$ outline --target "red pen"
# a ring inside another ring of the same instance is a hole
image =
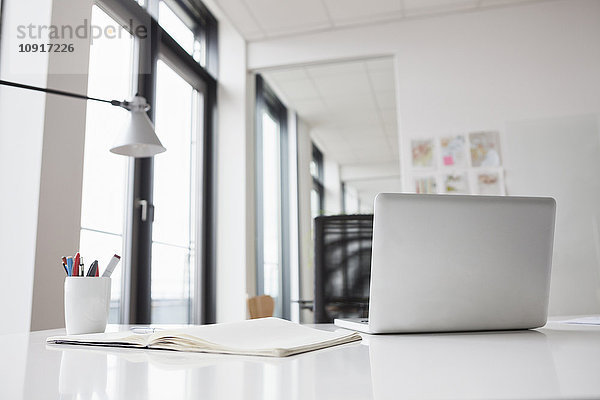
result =
[[[96,266],[95,277],[99,277],[99,268],[100,267]]]
[[[80,254],[81,253],[77,252],[74,260],[73,267],[73,271],[72,276],[79,276],[79,270],[80,258]]]

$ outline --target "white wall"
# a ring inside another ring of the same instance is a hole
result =
[[[79,247],[84,146],[87,102],[62,96],[48,95],[46,101],[44,128],[44,138],[41,163],[41,170],[32,308],[31,330],[37,330],[64,327],[63,293],[64,273],[60,264],[60,258],[66,254],[74,254]],[[89,63],[89,39],[73,40],[76,51],[68,54],[51,53],[49,57],[47,86],[74,93],[87,93],[87,75]],[[52,24],[57,26],[82,24],[84,20],[91,20],[92,0],[65,0],[53,2],[52,13]]]
[[[402,152],[410,137],[435,136],[451,132],[466,132],[483,129],[499,130],[503,136],[510,135],[509,128],[514,121],[539,120],[564,116],[600,114],[600,17],[600,2],[593,0],[564,0],[549,2],[542,2],[475,12],[395,22],[254,42],[248,45],[248,67],[255,70],[323,61],[390,55],[395,56],[398,119],[403,172],[409,163],[408,152]],[[558,260],[554,263],[555,277],[572,273],[578,276],[569,282],[554,280],[551,292],[550,314],[600,312],[600,295],[592,290],[600,285],[597,276],[588,272],[598,268],[598,259],[587,249],[584,263],[591,265],[581,271],[574,271],[570,264]],[[560,240],[558,234],[555,248],[560,253],[567,253],[571,240]],[[578,203],[559,198],[559,208],[578,209]],[[552,184],[564,189],[570,187],[568,182],[558,180]],[[550,187],[532,187],[532,191],[550,193]],[[576,231],[588,235],[587,225],[580,225]],[[581,172],[571,168],[572,176]],[[578,220],[585,221],[585,215],[579,215]],[[510,180],[506,191],[511,194]],[[513,167],[505,163],[507,170]],[[565,169],[574,167],[564,164]]]
[[[3,274],[2,284],[7,285],[0,296],[9,296],[4,304],[17,304],[13,307],[5,307],[7,315],[1,321],[15,331],[48,329],[64,326],[63,291],[64,274],[60,265],[60,256],[73,253],[78,247],[79,235],[86,101],[33,92],[22,89],[6,89],[2,87],[0,94],[0,131],[2,139],[0,163],[8,163],[1,167],[0,178],[1,186],[9,189],[1,201],[2,222],[1,249],[22,259],[20,268],[11,268]],[[28,41],[16,39],[16,25],[40,24],[75,25],[90,17],[92,1],[67,0],[58,2],[39,1],[34,8],[21,2],[10,0],[5,2],[2,53],[2,79],[79,93],[86,93],[89,46],[88,39],[74,41],[74,53],[16,54],[17,45]]]
[[[30,327],[37,224],[41,159],[44,121],[45,95],[0,85],[0,253],[6,255],[6,260],[0,266],[0,302],[3,306],[0,321],[0,334],[14,332],[28,332]],[[0,46],[0,76],[5,80],[13,81],[42,86],[46,86],[47,54],[38,58],[32,66],[28,58],[21,57],[15,50],[17,43],[11,40],[18,25],[25,21],[36,24],[49,24],[51,12],[51,2],[41,2],[33,8],[24,2],[16,0],[4,0],[2,5],[3,9],[2,42]]]
[[[289,109],[287,118],[288,126],[288,143],[289,169],[288,173],[289,191],[289,250],[290,288],[290,319],[295,322],[300,322],[300,314],[299,309],[294,301],[300,299],[300,248],[299,215],[299,176],[298,164],[299,160],[298,153],[298,117],[295,111]]]
[[[246,319],[247,269],[254,270],[253,252],[246,246],[254,246],[253,237],[252,220],[254,210],[253,191],[247,185],[253,185],[253,168],[248,167],[253,164],[253,145],[249,134],[252,121],[247,115],[249,105],[254,103],[248,102],[246,60],[246,43],[227,20],[223,19],[220,9],[210,0],[207,5],[219,20],[219,57],[217,143],[217,248],[217,323]]]
[[[555,313],[565,315],[573,312],[597,313],[598,309],[593,306],[600,297],[600,123],[598,114],[529,120],[511,123],[507,125],[506,146],[507,163],[506,179],[511,195],[551,195],[557,202],[555,244],[551,288],[552,294],[550,307]]]
[[[312,239],[312,229],[313,223],[311,215],[311,200],[310,195],[312,187],[312,177],[310,173],[310,163],[312,159],[312,143],[310,135],[310,127],[301,119],[299,119],[297,132],[298,138],[298,187],[299,235],[299,245],[300,297],[303,300],[310,300],[314,299],[314,247]],[[313,321],[312,311],[305,310],[301,314],[301,322],[309,323]]]

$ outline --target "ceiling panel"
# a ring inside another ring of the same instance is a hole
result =
[[[364,149],[370,149],[374,148],[380,150],[388,146],[388,142],[385,136],[374,135],[370,135],[367,133],[357,136],[347,137],[347,141],[351,144],[352,148],[357,151],[360,151]]]
[[[261,38],[266,36],[243,2],[239,0],[219,0],[219,3],[222,9],[228,16],[234,25],[245,38]]]
[[[353,152],[345,153],[340,152],[336,154],[336,161],[341,164],[350,164],[356,162],[357,158],[357,157]]]
[[[391,58],[387,58],[303,67],[263,73],[264,78],[274,89],[285,97],[286,105],[297,111],[298,115],[310,126],[311,135],[320,146],[325,156],[336,161],[341,165],[349,163],[373,164],[385,161],[398,162],[395,93],[394,86],[393,62]]]
[[[440,13],[463,11],[474,9],[478,6],[478,0],[404,0],[404,13],[406,16],[427,15],[434,15]]]
[[[384,125],[391,125],[396,124],[396,113],[395,109],[386,109],[384,110],[380,110],[380,114],[383,120],[384,121],[382,121]]]
[[[334,24],[339,25],[345,22],[363,21],[368,18],[379,17],[383,15],[389,15],[389,13],[401,13],[400,0],[385,0],[371,1],[367,2],[363,0],[324,0],[330,15],[333,20]]]
[[[268,36],[275,34],[285,34],[291,32],[311,30],[330,27],[331,25],[326,9],[321,0],[288,0],[284,1],[280,0],[244,0],[251,14]]]
[[[356,110],[360,111],[365,110],[374,110],[378,107],[373,97],[368,95],[362,96],[346,96],[332,95],[330,96],[323,96],[325,102],[330,110],[335,111],[351,111]]]
[[[330,113],[331,118],[335,119],[340,120],[340,124],[344,124],[346,126],[356,124],[368,124],[375,125],[381,123],[380,118],[376,112],[342,112],[334,113]]]
[[[500,5],[504,6],[515,5],[515,3],[526,3],[540,1],[538,0],[481,0],[481,5],[482,7],[491,6],[496,6]]]
[[[294,102],[294,106],[297,112],[301,115],[315,115],[321,113],[326,112],[326,105],[321,99],[317,98],[318,99],[300,100]]]
[[[299,34],[354,25],[374,24],[382,21],[401,20],[405,18],[434,16],[443,13],[468,12],[477,9],[512,6],[528,3],[552,0],[371,0],[367,1],[363,0],[214,0],[246,40],[253,41],[266,39],[284,35]]]
[[[310,66],[305,68],[307,72],[310,76],[315,78],[319,77],[336,75],[341,74],[360,74],[364,73],[366,66],[365,61],[352,61],[354,62],[336,63],[329,63],[327,64]]]
[[[284,82],[297,80],[310,79],[306,72],[304,68],[295,68],[293,69],[283,70],[279,70],[271,71],[266,74],[272,79],[278,82]]]
[[[394,64],[392,60],[388,58],[378,58],[380,59],[375,59],[366,61],[365,63],[368,71],[393,71],[394,69]]]
[[[390,136],[397,137],[398,135],[397,123],[393,123],[395,124],[384,124],[384,131],[387,136]]]
[[[313,78],[315,85],[321,94],[326,97],[333,96],[349,95],[356,96],[363,95],[371,93],[371,87],[365,71],[361,74],[347,73],[340,74]]]
[[[379,91],[375,93],[376,101],[379,107],[383,109],[388,108],[394,108],[396,103],[396,98],[395,91],[391,90],[393,91]]]
[[[375,91],[395,91],[394,85],[395,83],[394,74],[392,70],[388,71],[369,71],[368,73],[369,79]]]
[[[285,81],[278,85],[279,88],[290,101],[312,99],[319,99],[320,101],[320,96],[315,87],[311,79],[301,79],[299,80]]]
[[[377,136],[380,137],[384,137],[386,134],[384,130],[378,122],[377,124],[347,124],[347,128],[340,129],[341,134],[349,140],[351,141],[354,137],[361,136],[369,138]]]

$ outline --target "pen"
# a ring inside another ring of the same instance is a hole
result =
[[[63,261],[62,265],[68,277],[68,270],[66,265]]]
[[[72,257],[68,257],[66,258],[67,260],[68,276],[72,276],[73,264],[73,259]]]
[[[116,254],[114,254],[107,266],[102,276],[105,277],[110,277],[119,261],[121,257]]]
[[[79,276],[83,277],[84,275],[84,262],[83,257],[80,257],[80,261]]]
[[[74,262],[72,274],[74,276],[79,276],[79,270],[80,258],[80,254],[81,253],[77,252],[74,259]]]
[[[87,276],[90,277],[96,276],[95,275],[95,271],[97,268],[98,262],[96,259],[90,266],[88,270]]]

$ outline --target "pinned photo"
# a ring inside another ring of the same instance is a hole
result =
[[[415,178],[415,192],[418,194],[433,194],[437,193],[437,187],[436,178],[433,176],[423,177]]]
[[[469,134],[470,146],[471,162],[473,167],[497,167],[501,165],[500,142],[499,132],[476,132]]]
[[[502,173],[499,171],[497,172],[492,172],[478,173],[477,178],[478,194],[485,195],[504,195],[505,191]]]
[[[459,135],[455,136],[451,136],[440,138],[440,149],[442,164],[443,166],[452,167],[466,167],[466,141],[464,135]]]
[[[434,152],[433,147],[433,140],[412,140],[411,143],[412,159],[412,163],[413,167],[434,167],[434,161],[433,156]]]
[[[443,180],[443,192],[450,194],[469,194],[469,189],[468,178],[466,173],[460,173],[456,174],[450,174],[444,175]]]

